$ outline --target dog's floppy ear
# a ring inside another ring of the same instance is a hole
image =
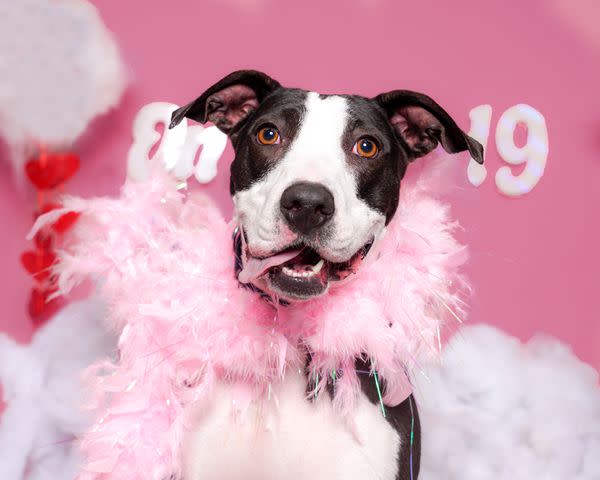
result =
[[[209,121],[215,124],[221,131],[228,134],[251,113],[258,108],[261,101],[269,94],[281,87],[279,83],[262,72],[251,70],[240,70],[230,74],[212,86],[199,97],[190,103],[178,109],[173,112],[169,128],[173,128],[185,118],[189,118],[202,123]]]
[[[373,99],[386,111],[389,121],[396,133],[405,143],[408,147],[413,159],[423,156],[435,149],[439,142],[448,153],[455,153],[468,150],[472,158],[479,163],[483,164],[483,147],[480,143],[463,132],[447,112],[432,99],[424,94],[405,90],[396,90],[391,92],[381,94]]]

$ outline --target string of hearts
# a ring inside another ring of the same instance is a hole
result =
[[[75,212],[69,212],[58,218],[55,222],[41,230],[35,235],[33,248],[22,253],[20,260],[24,268],[32,277],[34,281],[29,300],[28,311],[31,319],[35,326],[39,326],[61,307],[61,302],[59,298],[54,298],[48,302],[50,296],[57,291],[56,279],[51,273],[50,268],[56,261],[54,246],[58,237],[71,228],[78,218],[79,214]],[[41,146],[37,155],[26,162],[24,168],[27,177],[36,190],[37,194],[37,208],[34,214],[34,222],[41,214],[63,207],[56,199],[62,193],[65,182],[71,178],[78,170],[80,165],[80,158],[72,152],[48,152],[46,148]]]

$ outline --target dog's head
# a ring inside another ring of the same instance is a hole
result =
[[[483,163],[483,148],[479,143],[464,133],[444,110],[427,95],[398,89],[371,99],[352,95],[325,95],[298,89],[286,88],[265,74],[255,71],[236,71],[212,86],[197,99],[173,113],[171,128],[186,117],[202,123],[210,121],[229,136],[235,149],[230,186],[237,218],[245,243],[245,268],[254,272],[249,276],[257,286],[289,300],[301,300],[324,294],[330,285],[345,278],[357,270],[373,243],[381,234],[397,209],[401,181],[410,162],[430,152],[440,143],[447,152],[468,151],[477,162]]]

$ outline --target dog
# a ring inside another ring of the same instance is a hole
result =
[[[326,95],[295,88],[286,88],[266,74],[248,69],[231,73],[204,92],[198,98],[173,113],[171,129],[186,117],[201,123],[212,122],[230,138],[236,155],[231,165],[230,189],[242,243],[242,271],[260,266],[260,275],[248,275],[253,288],[292,308],[295,302],[303,302],[342,287],[345,279],[358,270],[396,212],[402,179],[410,163],[441,145],[449,153],[468,151],[477,162],[483,163],[483,146],[463,132],[446,111],[427,95],[399,89],[370,98],[354,95]],[[356,427],[365,434],[361,442],[349,426],[336,418],[330,402],[310,403],[305,392],[311,388],[305,371],[287,375],[277,391],[278,411],[255,410],[262,422],[234,425],[228,405],[233,392],[226,385],[215,392],[213,405],[203,412],[204,418],[184,441],[184,480],[217,479],[361,479],[412,480],[418,477],[420,457],[420,430],[417,410],[412,395],[382,416],[374,382],[361,380],[362,396],[355,414]],[[356,371],[369,371],[370,365],[357,358]]]

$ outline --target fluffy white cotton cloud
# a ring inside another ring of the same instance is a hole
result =
[[[445,348],[442,365],[426,370],[427,379],[420,374],[416,379],[416,389],[422,421],[423,439],[422,480],[532,480],[557,480],[561,479],[600,480],[600,394],[597,371],[577,359],[567,346],[549,337],[539,336],[524,344],[494,328],[482,325],[463,328]]]
[[[85,130],[89,122],[97,115],[103,113],[118,103],[126,83],[127,76],[116,42],[103,23],[96,9],[86,0],[20,0],[0,2],[0,133],[10,145],[16,162],[21,162],[28,150],[38,142],[57,147],[68,146]]]
[[[80,376],[83,370],[99,358],[107,357],[116,350],[116,338],[106,333],[102,325],[104,314],[103,306],[96,300],[87,300],[69,305],[52,318],[38,331],[30,344],[25,346],[19,345],[0,333],[0,377],[6,409],[0,416],[0,478],[8,480],[23,480],[26,468],[30,471],[26,480],[74,480],[80,462],[79,452],[73,441],[76,436],[88,428],[91,423],[88,413],[79,409],[84,400]]]

